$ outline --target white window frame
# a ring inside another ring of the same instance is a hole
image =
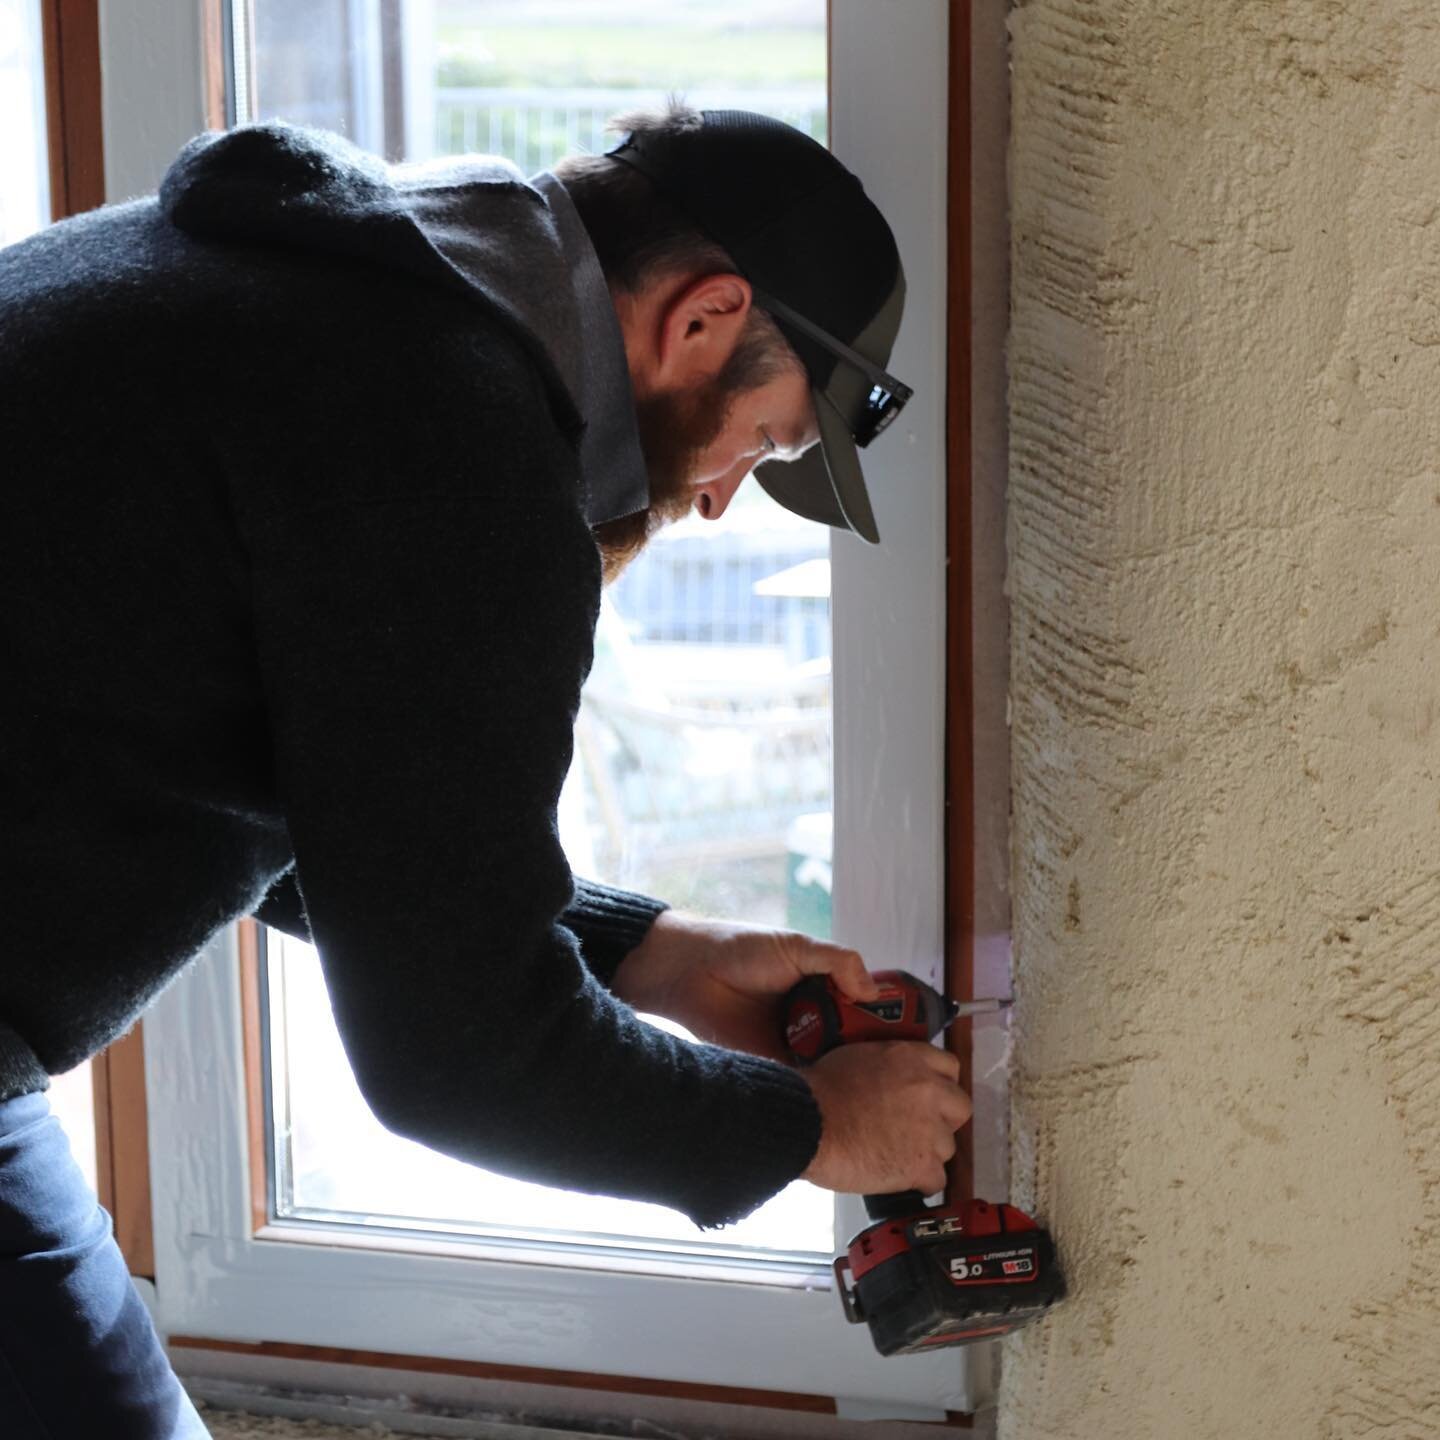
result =
[[[238,955],[234,930],[221,935],[145,1017],[159,1327],[167,1334],[338,1347],[836,1397],[841,1414],[921,1419],[974,1408],[965,1350],[882,1361],[863,1327],[845,1325],[828,1276],[817,1274],[813,1288],[678,1279],[441,1254],[399,1253],[260,1239],[252,1236]],[[906,271],[909,303],[890,369],[914,385],[916,395],[868,465],[883,544],[875,549],[840,533],[832,540],[835,794],[835,935],[878,966],[899,963],[938,982],[943,979],[945,666],[945,382],[947,0],[831,0],[831,143],[893,223]],[[201,6],[194,0],[114,0],[101,6],[107,192],[113,201],[152,192],[181,143],[204,128]],[[857,1197],[839,1198],[836,1233],[847,1236],[866,1223]]]

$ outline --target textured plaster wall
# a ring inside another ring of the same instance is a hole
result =
[[[1054,1228],[1075,1296],[1047,1322],[1006,1343],[999,1433],[1014,1440],[1440,1436],[1440,422],[1440,4],[1370,0],[1032,0],[1013,11],[1010,561],[1017,1006],[1012,1153],[1016,1194]]]

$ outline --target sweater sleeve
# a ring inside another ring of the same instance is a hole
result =
[[[576,877],[573,897],[560,922],[577,936],[585,965],[607,990],[613,988],[614,976],[624,958],[643,941],[658,915],[668,908],[665,903],[643,895]]]
[[[668,1204],[707,1229],[740,1219],[802,1172],[819,1145],[820,1113],[804,1076],[778,1063],[680,1039],[644,1023],[601,984],[655,914],[655,902],[583,884],[576,889],[557,838],[556,805],[571,756],[571,729],[591,651],[599,562],[572,496],[562,495],[569,453],[532,419],[525,434],[526,408],[512,407],[480,454],[507,467],[504,484],[479,497],[473,477],[448,476],[432,462],[423,495],[357,498],[279,511],[251,524],[249,538],[257,645],[298,882],[344,1045],[363,1094],[381,1123],[438,1151],[535,1182]],[[590,937],[596,970],[586,968],[577,931]]]
[[[665,903],[647,896],[575,877],[575,896],[560,918],[560,923],[576,936],[586,968],[608,989],[613,989],[614,976],[624,958],[643,941],[656,917],[670,907]],[[261,923],[308,942],[313,939],[292,867],[274,883],[255,913]]]

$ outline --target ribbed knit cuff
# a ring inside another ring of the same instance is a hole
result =
[[[25,1094],[49,1089],[50,1077],[28,1044],[9,1026],[0,1021],[0,1102]]]
[[[684,1208],[698,1228],[711,1229],[738,1222],[803,1174],[818,1149],[822,1127],[821,1111],[802,1073],[773,1061],[734,1051],[719,1051],[738,1093],[733,1104],[710,1107],[696,1122],[705,1126],[706,1158],[711,1162],[691,1173],[688,1184],[702,1188]]]
[[[622,961],[644,939],[656,917],[670,907],[665,903],[636,893],[605,886],[575,877],[575,898],[561,917],[561,922],[578,936],[586,968],[608,989]]]

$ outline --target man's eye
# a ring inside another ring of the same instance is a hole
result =
[[[762,436],[765,442],[767,452],[772,453],[776,451],[778,447],[772,436],[766,431],[762,430]]]

